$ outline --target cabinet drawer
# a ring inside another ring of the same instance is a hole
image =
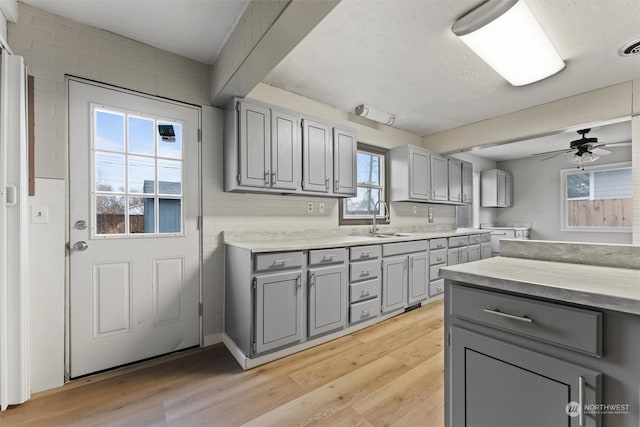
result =
[[[396,243],[383,244],[383,256],[390,256],[409,253],[415,252],[426,251],[428,248],[428,240],[419,240],[415,241]]]
[[[482,241],[482,235],[477,234],[475,235],[470,235],[469,238],[469,245],[477,245],[481,243]]]
[[[255,255],[255,270],[259,271],[270,270],[268,271],[277,270],[288,269],[302,266],[303,260],[303,256],[302,252],[283,252],[279,253],[275,253],[259,254]]]
[[[354,283],[350,285],[350,302],[353,303],[379,296],[381,287],[381,282],[379,277],[375,279],[369,280],[362,282]]]
[[[458,236],[456,237],[450,237],[448,241],[448,247],[451,248],[459,247],[468,245],[469,240],[467,236]]]
[[[447,247],[447,238],[440,238],[436,239],[432,239],[428,242],[430,242],[430,249],[442,249]]]
[[[430,273],[429,277],[431,281],[436,280],[440,278],[440,268],[445,265],[443,264],[438,264],[440,265],[436,265],[430,266]]]
[[[429,284],[429,296],[432,297],[443,293],[444,291],[444,279],[438,279],[440,280],[431,281]]]
[[[318,265],[338,263],[344,263],[346,259],[347,250],[343,248],[339,248],[335,249],[315,250],[309,251],[309,265]]]
[[[376,278],[380,276],[381,265],[379,260],[373,260],[369,261],[365,261],[353,263],[350,264],[350,281],[352,282]]]
[[[443,249],[439,250],[434,250],[430,251],[430,265],[445,263],[447,262],[447,251],[446,249]]]
[[[377,317],[380,313],[380,301],[378,297],[374,299],[356,303],[350,305],[350,323],[353,323]]]
[[[595,311],[576,308],[548,302],[542,302],[525,298],[453,285],[452,290],[452,314],[473,321],[478,322],[532,338],[597,356],[602,354],[601,336],[602,332],[602,313]]]
[[[489,233],[485,233],[487,234],[482,234],[481,241],[482,243],[486,243],[491,242],[491,234]]]
[[[350,248],[350,260],[358,260],[375,259],[381,257],[382,250],[380,245],[369,245],[367,246],[358,246]]]

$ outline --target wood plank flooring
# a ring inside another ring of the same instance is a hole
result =
[[[222,345],[193,350],[120,370],[75,381],[57,390],[37,395],[25,404],[12,407],[0,414],[0,426],[108,426],[240,426],[443,426],[443,305],[441,301],[403,314],[366,329],[248,371],[242,371],[230,354]]]

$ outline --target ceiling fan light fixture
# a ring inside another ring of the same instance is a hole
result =
[[[456,21],[451,28],[452,32],[513,86],[521,86],[536,82],[555,74],[565,68],[565,63],[523,0],[488,0]]]
[[[580,165],[593,162],[599,159],[600,157],[591,153],[591,152],[586,151],[588,152],[581,153],[577,153],[570,157],[569,161],[574,164],[580,166]]]

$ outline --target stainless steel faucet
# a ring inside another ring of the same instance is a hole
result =
[[[387,222],[389,218],[388,206],[386,202],[379,200],[375,203],[374,208],[374,210],[372,219],[372,223],[370,231],[370,234],[376,234],[378,230],[377,221],[377,213],[380,209],[380,205],[384,206],[384,210],[385,214],[384,217]]]

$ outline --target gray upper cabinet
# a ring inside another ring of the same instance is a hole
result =
[[[296,190],[300,189],[301,176],[299,131],[298,120],[295,116],[273,109],[271,109],[271,187],[279,189],[283,189]]]
[[[356,173],[357,137],[354,129],[306,117],[298,113],[253,100],[234,98],[224,109],[224,190],[229,191],[345,197],[355,196],[357,190]]]
[[[407,274],[408,260],[406,256],[398,256],[400,257],[384,258],[382,266],[383,277],[382,286],[382,312],[385,313],[398,309],[402,309],[406,306],[407,296]]]
[[[325,193],[329,193],[330,189],[330,183],[332,179],[332,162],[331,131],[328,125],[308,119],[303,119],[303,189],[309,191]]]
[[[423,252],[421,253],[409,255],[408,295],[408,305],[412,305],[428,298],[429,269],[429,256],[427,252]]]
[[[462,202],[466,204],[471,204],[473,201],[473,164],[468,162],[462,162],[461,169],[462,167]]]
[[[309,306],[308,317],[309,337],[343,328],[347,325],[347,268],[343,265],[331,267],[315,268],[308,270],[309,296]]]
[[[256,292],[256,318],[255,333],[256,353],[260,353],[280,347],[301,341],[303,337],[302,322],[302,304],[303,300],[301,287],[302,277],[302,272],[288,272],[276,274],[256,276],[255,280]]]
[[[513,185],[512,176],[507,172],[496,169],[484,171],[481,174],[481,191],[482,207],[507,207],[512,206],[512,197],[511,193]]]
[[[421,150],[411,147],[409,150],[409,197],[413,199],[424,200],[429,200],[431,191],[430,176],[430,171],[431,167],[430,162],[430,155],[427,151]]]
[[[448,192],[448,162],[446,157],[441,156],[432,153],[430,157],[431,159],[431,187],[432,193],[431,200],[436,201],[448,201],[449,197]]]
[[[265,107],[244,102],[239,102],[239,108],[239,184],[244,186],[259,187],[270,187],[271,144],[271,130],[270,109]]]
[[[460,160],[449,158],[448,161],[448,200],[452,202],[462,203],[463,199],[462,190],[462,163]]]
[[[333,193],[355,196],[357,191],[357,185],[356,168],[357,144],[357,140],[355,132],[333,127],[333,149],[334,157],[333,164],[334,184]]]

